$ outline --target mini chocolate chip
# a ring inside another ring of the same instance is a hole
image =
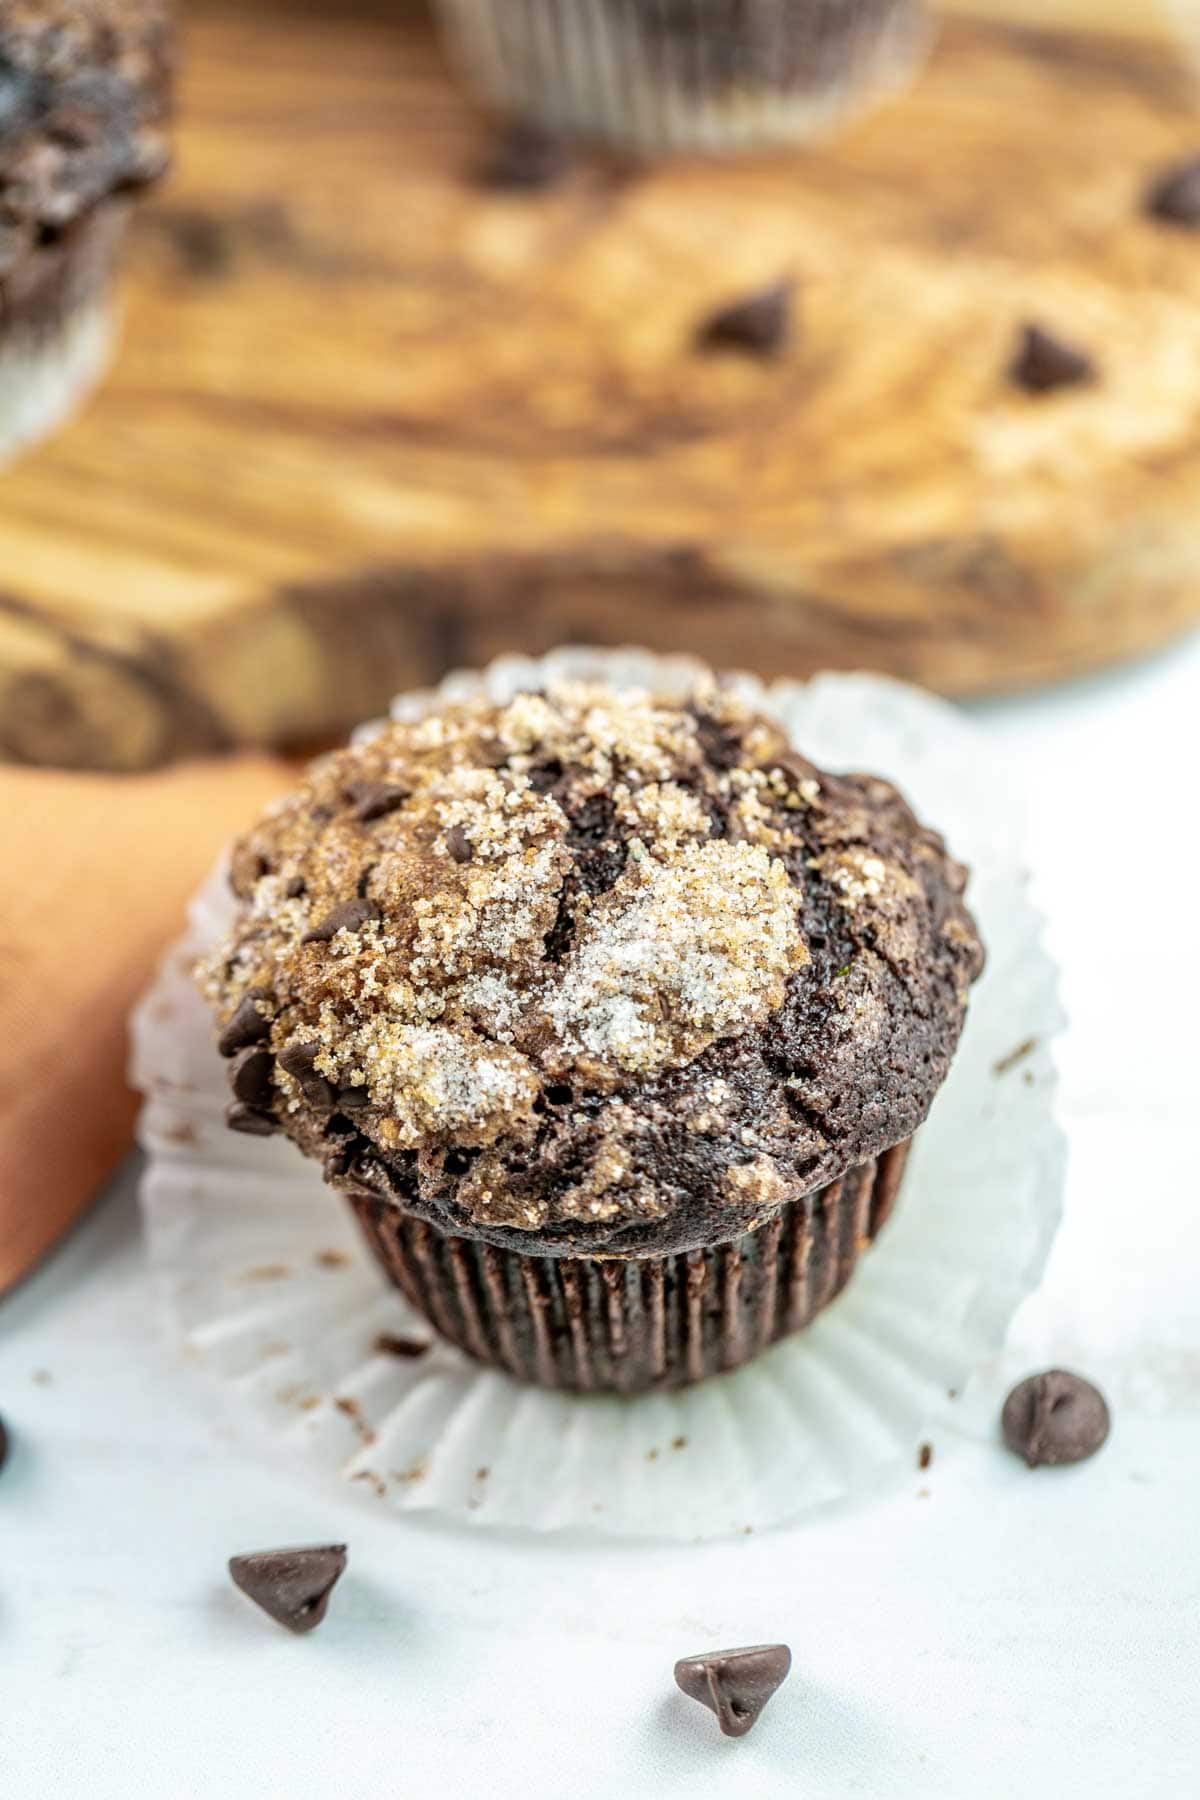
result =
[[[545,1098],[550,1105],[557,1106],[568,1106],[572,1104],[574,1097],[573,1090],[568,1084],[552,1083],[546,1086],[544,1090]]]
[[[1055,1369],[1027,1378],[1011,1391],[1004,1404],[1001,1423],[1004,1441],[1011,1450],[1023,1457],[1029,1467],[1069,1464],[1085,1459],[1101,1448],[1109,1435],[1110,1413],[1102,1394],[1088,1381],[1070,1372]]]
[[[288,880],[284,892],[286,898],[291,899],[298,898],[304,895],[307,890],[306,883],[303,877],[295,876]]]
[[[218,1038],[218,1050],[223,1057],[232,1057],[240,1050],[263,1041],[270,1034],[270,1022],[258,1008],[256,1001],[267,997],[265,989],[256,988],[247,991]]]
[[[777,355],[785,349],[791,337],[793,282],[783,281],[744,297],[715,311],[701,324],[696,334],[696,346],[702,350],[733,348],[764,357]]]
[[[723,1734],[737,1738],[748,1733],[791,1669],[791,1651],[784,1643],[716,1652],[681,1659],[675,1663],[675,1681],[683,1693],[713,1710]]]
[[[478,169],[476,177],[481,185],[502,190],[539,191],[553,186],[567,173],[572,159],[569,147],[563,139],[534,124],[518,121],[502,131]]]
[[[1042,395],[1061,388],[1090,383],[1096,376],[1096,365],[1086,352],[1056,337],[1036,323],[1028,323],[1021,328],[1018,348],[1009,366],[1009,380],[1031,394]]]
[[[320,1624],[326,1613],[329,1597],[347,1564],[347,1546],[340,1544],[248,1553],[229,1558],[228,1569],[233,1583],[275,1621],[296,1633],[308,1632]]]
[[[362,1110],[370,1105],[370,1096],[368,1088],[364,1086],[352,1086],[339,1089],[336,1097],[339,1108],[346,1113]]]
[[[322,1050],[318,1042],[292,1043],[279,1052],[278,1063],[298,1084],[305,1100],[317,1110],[332,1107],[335,1097],[334,1087],[315,1067],[316,1059]]]
[[[341,930],[356,932],[368,922],[379,917],[379,910],[373,901],[360,897],[342,903],[335,907],[314,927],[307,932],[301,940],[303,944],[328,942]]]
[[[251,1108],[262,1109],[269,1105],[273,1092],[272,1076],[275,1058],[269,1049],[258,1044],[239,1052],[231,1067],[230,1082],[235,1097]]]
[[[270,1115],[256,1110],[240,1102],[235,1102],[226,1109],[225,1121],[228,1128],[241,1133],[263,1137],[272,1135],[279,1129],[277,1121]]]
[[[1193,156],[1168,168],[1152,182],[1145,195],[1144,210],[1151,217],[1163,223],[1189,230],[1200,230],[1200,156]]]
[[[451,858],[458,864],[467,864],[473,859],[474,849],[462,825],[457,824],[450,827],[445,834],[446,848]]]
[[[389,1355],[404,1359],[415,1359],[427,1353],[431,1347],[429,1342],[401,1336],[381,1331],[374,1340],[373,1347],[376,1353]]]
[[[400,784],[382,782],[361,781],[350,784],[344,791],[352,806],[352,816],[360,822],[368,823],[394,812],[410,797],[412,790]]]

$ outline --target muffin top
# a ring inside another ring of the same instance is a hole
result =
[[[682,701],[567,682],[510,701],[450,703],[325,759],[235,847],[230,880],[240,905],[231,937],[203,962],[200,983],[219,1016],[241,1129],[284,1129],[340,1185],[374,1192],[445,1228],[532,1253],[655,1254],[733,1238],[800,1196],[909,1135],[925,1115],[954,1049],[983,951],[962,899],[966,874],[884,780],[824,774],[792,749],[782,730],[714,682]]]
[[[162,173],[167,163],[166,123],[171,55],[171,33],[166,0],[7,0],[0,10],[0,276],[31,248],[59,234],[101,199],[148,183]]]

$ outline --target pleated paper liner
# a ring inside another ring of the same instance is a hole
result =
[[[629,1398],[533,1388],[447,1344],[384,1277],[346,1203],[286,1140],[240,1137],[224,1128],[225,1072],[189,971],[197,953],[222,933],[233,907],[221,870],[194,900],[188,937],[170,954],[135,1020],[134,1077],[147,1096],[140,1132],[148,1157],[142,1188],[151,1262],[173,1348],[205,1376],[222,1408],[247,1441],[291,1457],[295,1478],[341,1478],[376,1506],[538,1531],[572,1528],[684,1541],[766,1527],[865,1493],[910,1470],[926,1424],[1001,1345],[1012,1313],[1038,1283],[1059,1217],[1062,1164],[1048,1043],[1061,1024],[1055,976],[1024,888],[1019,828],[1002,770],[990,768],[986,744],[950,706],[901,685],[867,676],[826,676],[804,685],[743,683],[745,692],[781,719],[798,746],[824,767],[873,770],[892,778],[973,870],[968,896],[988,945],[989,965],[972,998],[967,1028],[946,1084],[915,1140],[894,1214],[839,1296],[806,1326],[735,1370],[681,1388]],[[681,692],[697,675],[688,659],[570,650],[539,661],[513,658],[443,684],[455,696],[484,688],[498,699],[565,675]],[[424,710],[429,696],[408,695],[394,708],[406,717]]]
[[[556,132],[594,139],[646,154],[692,149],[721,154],[755,145],[805,141],[821,134],[912,79],[933,38],[925,0],[779,0],[770,12],[736,7],[733,0],[436,0],[450,50],[468,85],[494,110]]]

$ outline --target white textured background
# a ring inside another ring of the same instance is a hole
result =
[[[1166,658],[1059,693],[976,710],[1029,813],[1030,853],[1073,1024],[1059,1046],[1062,1116],[1071,1144],[1066,1218],[1043,1290],[1021,1311],[1006,1355],[963,1398],[956,1430],[940,1429],[933,1468],[892,1497],[803,1527],[703,1548],[644,1549],[503,1538],[385,1517],[260,1466],[206,1418],[157,1341],[149,1312],[130,1175],[48,1267],[0,1309],[0,1403],[17,1443],[0,1485],[0,1794],[27,1800],[424,1796],[839,1796],[1189,1800],[1200,1790],[1200,1189],[1195,1151],[1200,1025],[1197,937],[1200,642]],[[994,1445],[994,1414],[1010,1379],[1051,1360],[1076,1364],[1101,1382],[1114,1402],[1114,1437],[1100,1458],[1075,1470],[1029,1473]],[[323,1628],[307,1640],[279,1633],[229,1589],[222,1570],[231,1549],[347,1536],[352,1560]],[[711,1717],[673,1692],[670,1665],[681,1652],[781,1637],[792,1643],[795,1671],[750,1739],[721,1741]]]

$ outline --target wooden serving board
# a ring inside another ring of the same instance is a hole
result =
[[[951,23],[917,89],[816,151],[639,170],[592,158],[545,195],[495,194],[472,180],[488,132],[448,78],[423,13],[396,0],[199,0],[189,11],[177,176],[140,218],[129,262],[123,347],[111,379],[74,425],[0,476],[0,747],[15,759],[132,768],[231,742],[296,743],[341,730],[404,686],[509,649],[632,640],[772,673],[871,665],[962,695],[1063,676],[1160,644],[1200,615],[1200,236],[1155,226],[1138,209],[1144,183],[1166,161],[1200,145],[1200,121],[1182,59],[1160,43],[975,21]],[[787,276],[795,280],[795,342],[778,360],[696,353],[695,328],[714,307]],[[1017,328],[1033,318],[1089,348],[1101,369],[1095,385],[1033,400],[1004,378]]]

